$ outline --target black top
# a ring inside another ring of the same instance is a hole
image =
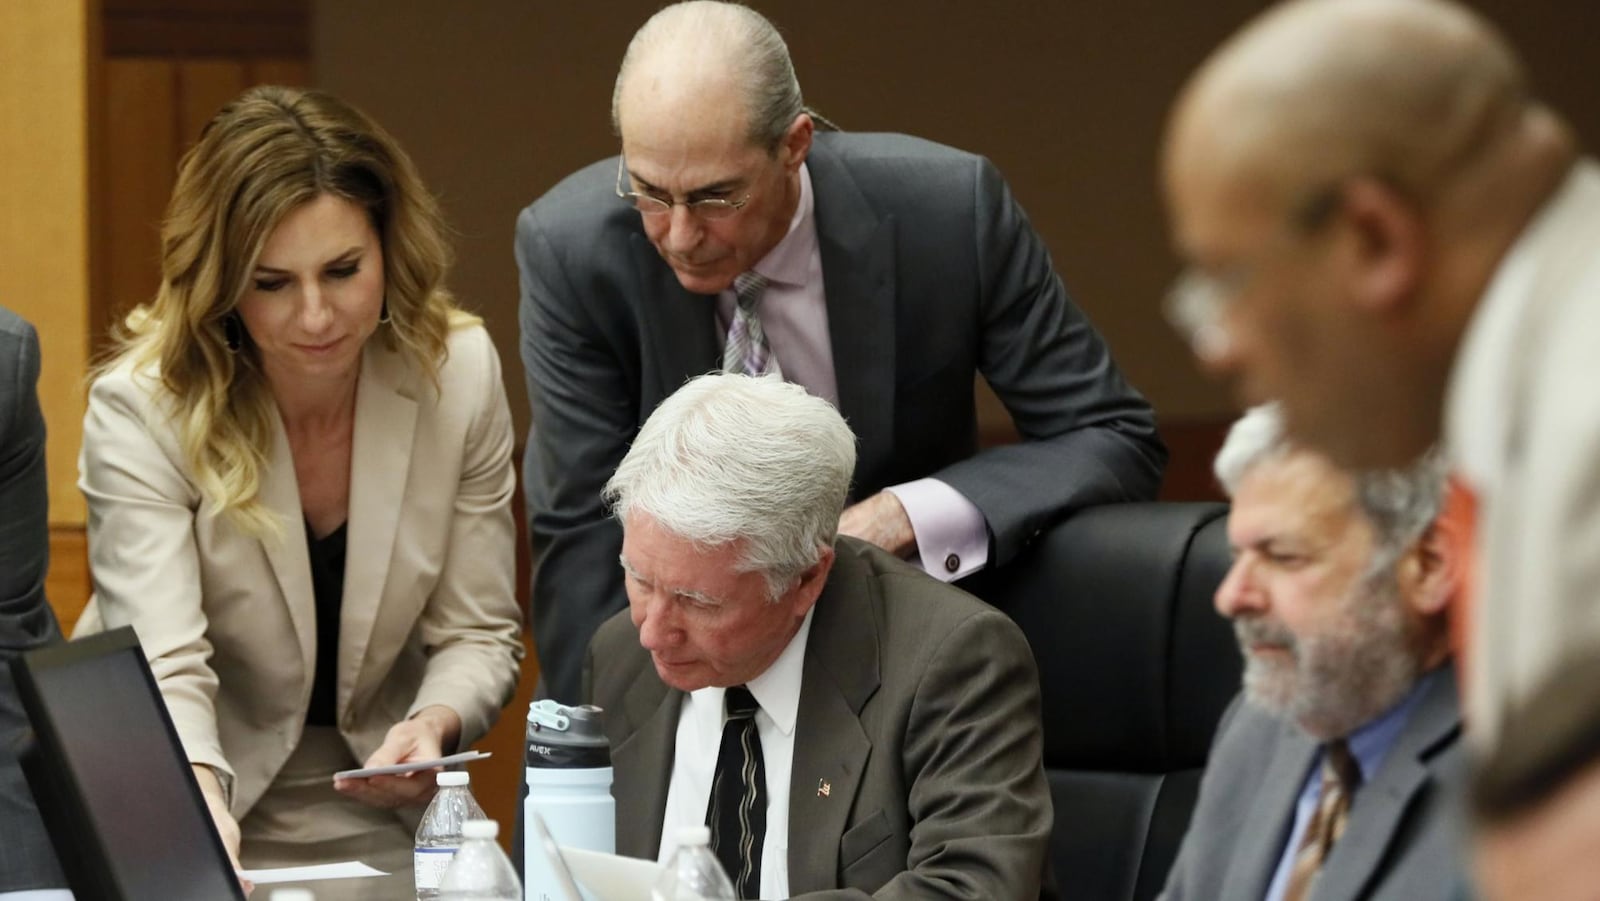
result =
[[[333,726],[337,724],[336,701],[337,667],[343,583],[346,557],[347,522],[322,538],[316,538],[308,521],[306,532],[316,610],[316,659],[314,679],[305,724],[315,726]]]

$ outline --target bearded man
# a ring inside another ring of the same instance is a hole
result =
[[[1465,765],[1455,673],[1448,648],[1446,610],[1458,583],[1457,561],[1436,528],[1444,481],[1443,466],[1432,453],[1408,469],[1349,474],[1318,454],[1285,441],[1281,414],[1271,406],[1254,409],[1233,426],[1214,468],[1233,501],[1227,528],[1235,561],[1216,594],[1216,609],[1233,621],[1246,662],[1243,691],[1220,724],[1193,818],[1166,887],[1167,899],[1443,899],[1455,896],[1466,878],[1451,811],[1464,785]]]

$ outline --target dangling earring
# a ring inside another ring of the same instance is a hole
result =
[[[382,302],[379,319],[378,320],[380,324],[389,324],[391,321],[391,317],[387,302],[386,296]]]
[[[223,319],[223,327],[225,342],[229,351],[236,353],[240,350],[243,338],[242,334],[243,330],[237,313],[229,313]]]

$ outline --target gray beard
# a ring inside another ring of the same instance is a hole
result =
[[[1348,595],[1337,602],[1345,615],[1340,629],[1298,640],[1282,624],[1257,617],[1235,619],[1235,632],[1245,656],[1244,687],[1247,699],[1272,713],[1294,721],[1317,741],[1347,736],[1397,703],[1419,678],[1422,669],[1415,626],[1406,617],[1391,566],[1360,580]],[[1289,662],[1259,659],[1248,652],[1248,647],[1257,643],[1281,646],[1289,653]]]

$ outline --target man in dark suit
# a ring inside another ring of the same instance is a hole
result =
[[[855,461],[854,439],[836,408],[776,378],[720,374],[695,379],[656,408],[605,489],[625,532],[620,558],[631,608],[603,625],[591,645],[585,673],[589,699],[603,708],[614,761],[618,852],[648,858],[669,856],[683,827],[711,825],[714,848],[744,898],[1027,899],[1039,897],[1052,813],[1042,768],[1038,676],[1026,641],[1010,618],[865,542],[836,535]]]
[[[32,326],[5,308],[0,308],[0,837],[0,892],[62,887],[66,884],[15,755],[16,740],[28,725],[12,684],[9,661],[23,652],[60,639],[59,625],[45,598],[44,583],[48,560],[48,502],[45,466],[45,428],[36,393],[40,362],[37,336]]]
[[[524,468],[537,568],[531,614],[542,672],[555,698],[573,696],[583,648],[600,622],[625,604],[615,558],[622,537],[597,495],[650,411],[688,378],[721,367],[744,372],[775,371],[837,405],[860,440],[860,456],[841,530],[912,559],[946,581],[1010,560],[1038,532],[1073,507],[1153,497],[1165,458],[1147,402],[1123,380],[1100,336],[1068,297],[1043,245],[993,166],[980,157],[906,136],[821,133],[804,107],[786,47],[770,23],[744,6],[697,1],[668,7],[639,30],[623,60],[612,111],[624,153],[574,173],[521,213],[517,228],[522,346],[533,417]],[[1006,405],[1023,441],[979,453],[973,382],[980,372]]]
[[[1452,899],[1465,876],[1455,818],[1466,773],[1455,673],[1448,650],[1445,612],[1458,579],[1457,561],[1435,526],[1443,488],[1443,464],[1433,454],[1408,469],[1350,476],[1317,454],[1285,443],[1277,408],[1257,408],[1234,426],[1216,462],[1217,475],[1233,498],[1227,532],[1237,558],[1215,596],[1218,610],[1233,621],[1246,660],[1244,691],[1220,724],[1193,817],[1164,892],[1167,899],[1296,900],[1363,899]]]

